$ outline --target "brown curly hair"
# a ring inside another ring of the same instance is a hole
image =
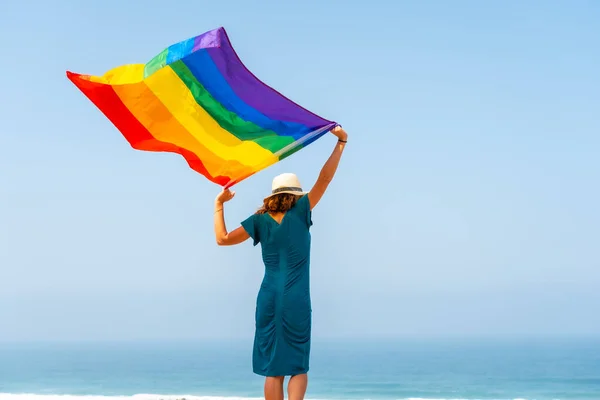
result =
[[[275,213],[282,212],[286,212],[294,207],[300,196],[294,194],[286,193],[281,193],[265,199],[263,204],[261,208],[260,207],[256,214]]]

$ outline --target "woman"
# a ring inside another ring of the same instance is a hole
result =
[[[324,165],[314,186],[308,193],[303,192],[299,182],[294,174],[281,174],[273,180],[272,193],[265,198],[259,211],[241,223],[240,227],[230,232],[225,227],[223,205],[234,197],[234,193],[226,189],[215,198],[214,225],[217,244],[222,246],[239,244],[252,237],[254,245],[261,244],[265,273],[257,298],[253,355],[253,372],[265,377],[264,394],[266,400],[283,400],[284,394],[283,387],[284,377],[290,376],[288,387],[288,400],[303,400],[306,391],[311,339],[311,306],[309,282],[311,212],[323,196],[336,171],[347,140],[347,134],[340,126],[331,131],[338,139],[332,154]]]

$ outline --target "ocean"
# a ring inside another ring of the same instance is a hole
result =
[[[452,339],[428,339],[378,340],[313,341],[307,399],[332,400],[468,399],[493,400],[600,400],[600,339],[509,339],[484,340]],[[263,379],[251,373],[251,340],[193,342],[146,342],[140,343],[0,343],[0,400],[47,400],[186,399],[225,400],[262,398]]]

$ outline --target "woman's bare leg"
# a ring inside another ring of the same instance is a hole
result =
[[[307,389],[308,379],[307,374],[296,375],[291,377],[288,384],[288,400],[303,400]]]
[[[284,392],[283,387],[284,377],[282,376],[280,377],[266,377],[265,381],[264,390],[265,400],[284,400]]]

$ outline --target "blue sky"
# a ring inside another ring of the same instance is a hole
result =
[[[219,248],[213,243],[212,202],[219,189],[191,170],[177,155],[134,152],[111,124],[65,77],[65,70],[98,75],[119,64],[147,61],[170,44],[223,25],[242,59],[257,76],[306,107],[344,125],[351,138],[335,181],[314,214],[312,280],[315,337],[458,335],[600,335],[600,210],[600,77],[600,3],[593,1],[426,1],[420,2],[350,1],[256,2],[154,1],[35,1],[0,4],[0,42],[5,60],[0,66],[0,283],[0,340],[196,339],[252,336],[255,298],[263,272],[258,249],[249,243],[235,248]],[[325,137],[301,152],[236,186],[237,196],[225,209],[230,230],[257,207],[276,173],[292,171],[310,188],[333,145],[334,137]]]

